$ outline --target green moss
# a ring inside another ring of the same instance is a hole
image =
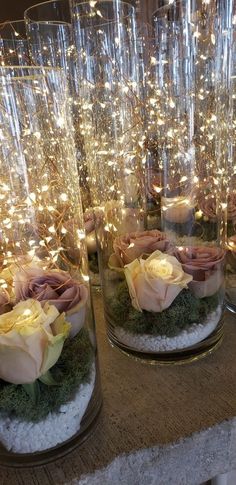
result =
[[[217,239],[218,232],[218,225],[216,222],[204,221],[203,220],[200,222],[201,228],[202,226],[203,233],[202,237],[204,241],[212,241]]]
[[[233,221],[228,221],[227,224],[227,236],[230,237],[235,234],[235,223],[234,225]]]
[[[182,290],[169,308],[160,313],[149,312],[147,311],[139,312],[132,307],[130,298],[126,282],[120,283],[115,296],[109,302],[109,307],[115,324],[134,334],[164,335],[170,337],[177,335],[182,330],[194,323],[202,323],[209,313],[215,310],[219,303],[219,293],[210,297],[199,299],[195,298],[189,290]]]
[[[89,378],[93,354],[92,348],[87,330],[82,329],[76,337],[72,339],[67,339],[64,345],[62,353],[56,365],[51,370],[52,377],[60,384],[56,386],[48,386],[38,381],[40,390],[40,397],[36,404],[31,400],[21,385],[13,385],[0,380],[0,411],[10,414],[14,417],[18,417],[27,421],[38,421],[46,417],[49,412],[57,411],[62,404],[64,404],[73,397],[81,383],[88,382]]]

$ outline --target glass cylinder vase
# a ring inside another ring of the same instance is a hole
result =
[[[28,48],[28,44],[25,25],[24,20],[20,20],[16,21],[8,21],[0,24],[0,66],[15,65],[25,65],[25,66],[30,64],[30,58]]]
[[[123,2],[78,3],[74,0],[74,18],[78,58],[80,63],[83,127],[91,190],[97,210],[97,237],[99,242],[103,292],[108,333],[111,342],[130,355],[153,362],[172,363],[197,359],[217,347],[222,337],[222,327],[224,250],[220,247],[221,201],[217,188],[220,183],[220,173],[216,158],[209,154],[215,152],[211,137],[216,123],[214,91],[214,20],[216,13],[215,7],[205,2],[189,16],[188,2],[181,2],[187,9],[178,9],[179,3],[161,11],[161,17],[156,12],[148,70],[145,75],[149,83],[145,100],[145,128],[142,122],[143,105],[138,89],[140,67],[137,56],[135,14],[131,6]],[[150,226],[143,195],[151,183],[153,195],[159,197],[160,217]],[[215,214],[213,223],[206,214],[213,193],[215,200]],[[207,68],[199,63],[203,50],[199,38],[209,49],[206,53]],[[207,120],[200,118],[202,106],[207,114]],[[155,167],[152,167],[151,157],[155,150]],[[197,96],[206,103],[200,105]],[[145,171],[145,191],[142,189]],[[209,222],[208,230],[205,229],[205,222]],[[204,143],[200,133],[205,133]]]
[[[70,4],[69,0],[53,0],[32,6],[25,11],[25,18],[30,50],[33,61],[38,65],[57,66],[62,67],[66,75],[69,87],[73,119],[78,171],[82,203],[83,207],[88,251],[90,271],[92,284],[96,287],[100,285],[97,256],[96,240],[94,227],[90,193],[88,183],[88,176],[83,137],[81,133],[81,118],[80,105],[78,97],[78,80],[79,76],[77,70],[76,53],[73,39]]]
[[[222,323],[221,318],[224,296],[224,264],[225,256],[222,245],[223,194],[221,190],[223,172],[216,148],[217,126],[216,78],[217,43],[219,39],[217,19],[219,14],[217,2],[198,2],[195,9],[193,3],[185,1],[163,7],[153,15],[153,37],[150,43],[149,63],[146,76],[147,88],[145,125],[146,129],[147,166],[146,170],[147,228],[161,230],[169,244],[159,255],[152,253],[138,270],[143,276],[133,274],[132,281],[135,292],[135,308],[145,311],[146,333],[138,341],[147,351],[152,348],[162,352],[162,360],[183,362],[187,359],[197,359],[218,346],[222,336]],[[182,284],[181,278],[188,278]]]
[[[234,17],[234,24],[232,30],[230,40],[226,38],[222,57],[223,61],[220,65],[219,86],[219,108],[221,116],[221,122],[219,126],[219,155],[222,161],[226,161],[226,165],[222,165],[227,167],[225,173],[225,185],[224,190],[226,203],[225,214],[225,231],[224,235],[226,250],[226,307],[236,314],[236,167],[235,163],[236,157],[235,134],[236,112],[236,22]]]
[[[13,67],[0,69],[1,98],[0,165],[0,195],[1,199],[0,218],[0,439],[0,462],[11,465],[43,463],[65,453],[83,441],[98,414],[101,404],[92,304],[90,294],[84,223],[79,193],[73,132],[68,99],[66,80],[61,70]]]
[[[76,2],[72,3],[73,25],[77,53],[78,81],[78,92],[81,105],[81,133],[84,139],[89,186],[97,233],[103,284],[103,291],[107,315],[109,311],[110,301],[120,279],[118,273],[110,267],[109,259],[113,251],[113,241],[117,235],[144,227],[144,219],[142,189],[142,146],[141,109],[138,88],[139,73],[135,11],[132,5],[123,2],[103,1],[98,4]]]

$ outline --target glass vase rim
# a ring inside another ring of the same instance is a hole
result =
[[[69,7],[69,0],[48,0],[45,2],[42,1],[38,3],[27,8],[24,12],[24,21],[27,22],[27,21],[31,23],[43,24],[66,25],[71,26],[70,22],[55,20],[33,20],[29,15],[29,11],[36,9],[36,10],[41,7],[44,7],[50,4],[55,3],[65,3],[67,2]]]
[[[129,12],[121,17],[124,19],[129,18],[129,16],[133,16],[134,15],[136,11],[135,6],[124,0],[119,0],[119,4],[121,4],[121,6],[128,6],[129,10]],[[99,24],[93,24],[93,28],[94,27],[100,26],[99,27],[110,24],[117,23],[119,19],[117,19],[114,14],[113,18],[104,19],[105,21],[102,25],[99,21]],[[86,0],[82,2],[78,0],[74,0],[76,4],[75,7],[79,8],[80,7],[90,5],[91,8],[91,4],[90,0]],[[99,0],[98,5],[98,7],[103,6],[101,5],[105,3],[108,4],[115,4],[117,0]],[[85,15],[81,15],[81,18],[85,19],[89,19],[91,18],[88,13],[83,14]],[[73,24],[73,19],[72,21],[72,26]],[[73,17],[73,13],[72,11],[72,15]]]
[[[19,24],[24,25],[25,34],[25,38],[20,37],[20,39],[16,38],[16,41],[20,40],[21,41],[27,41],[27,36],[25,20],[23,19],[19,19],[17,20],[8,20],[0,22],[0,39],[8,41],[13,40],[13,39],[6,37],[2,37],[1,33],[4,29],[4,26],[9,26],[13,25],[13,29],[14,29],[14,25]],[[19,36],[22,36],[20,35],[22,34],[18,33]],[[18,37],[17,35],[16,37]]]
[[[79,1],[81,0],[74,0],[76,6],[90,5],[91,7],[91,0]],[[119,4],[123,5],[123,4],[128,6],[131,9],[129,10],[135,11],[135,6],[125,0],[119,0]],[[101,5],[104,3],[116,3],[116,0],[98,0],[100,1],[96,3],[98,4],[97,6]],[[55,1],[62,1],[60,0],[48,0],[50,1],[45,3],[47,3]]]

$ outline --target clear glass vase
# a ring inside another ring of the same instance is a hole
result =
[[[94,5],[90,2],[73,2],[72,7],[72,21],[77,55],[78,93],[81,106],[81,113],[82,121],[81,126],[85,150],[91,199],[97,230],[97,237],[101,259],[104,294],[106,302],[109,306],[106,293],[112,291],[113,286],[108,261],[111,251],[114,237],[124,231],[143,227],[143,213],[142,184],[138,183],[142,179],[141,114],[140,100],[138,95],[139,81],[138,57],[135,12],[133,6],[123,2],[117,3],[117,10],[115,2],[107,1]]]
[[[15,65],[29,65],[30,61],[27,38],[24,20],[17,21],[11,21],[0,23],[0,66]]]
[[[221,318],[224,295],[224,251],[221,246],[222,204],[220,163],[216,155],[217,114],[215,73],[216,69],[216,24],[217,12],[216,5],[199,2],[197,10],[185,10],[188,2],[178,2],[174,6],[157,11],[153,18],[154,36],[151,43],[147,82],[146,140],[147,154],[146,181],[147,213],[147,225],[150,230],[159,229],[169,243],[162,254],[151,254],[144,264],[145,286],[141,276],[133,276],[137,296],[136,309],[141,296],[140,310],[145,311],[145,329],[142,336],[136,339],[141,349],[162,351],[158,358],[169,361],[181,361],[198,358],[214,348],[220,342],[222,334]],[[188,278],[181,284],[181,278]]]
[[[197,359],[218,346],[222,337],[221,317],[224,297],[224,251],[221,246],[220,234],[222,206],[221,196],[217,188],[221,181],[218,159],[215,155],[215,138],[216,114],[214,77],[216,49],[214,20],[218,14],[214,5],[202,2],[197,11],[188,8],[188,2],[177,2],[154,13],[152,38],[144,68],[146,83],[144,103],[139,91],[141,70],[134,10],[132,6],[122,2],[81,3],[73,1],[74,26],[79,65],[85,146],[88,163],[90,187],[95,209],[106,320],[109,339],[115,345],[132,356],[153,362],[172,363]],[[213,220],[209,217],[212,195],[214,196],[215,212]],[[156,206],[150,220],[150,202],[152,198]],[[204,63],[200,61],[205,47]]]
[[[1,98],[0,183],[1,206],[0,211],[0,426],[0,462],[11,465],[38,464],[61,455],[83,441],[99,412],[101,401],[92,305],[90,293],[84,223],[79,192],[72,124],[69,107],[66,80],[60,69],[11,67],[0,69]]]
[[[80,105],[78,95],[78,68],[76,60],[76,53],[73,39],[70,4],[69,0],[54,0],[35,5],[27,9],[25,13],[25,18],[31,55],[32,59],[36,64],[59,67],[63,68],[68,81],[73,120],[80,188],[84,215],[91,279],[93,286],[100,286],[97,256],[96,241],[91,204],[91,199],[88,182],[88,175],[81,124],[81,118]]]
[[[225,196],[225,231],[223,231],[223,237],[225,241],[226,253],[226,307],[236,314],[236,180],[235,159],[236,155],[235,146],[236,97],[236,29],[234,23],[231,33],[230,39],[224,34],[225,37],[222,52],[222,62],[219,66],[220,70],[219,81],[219,95],[218,104],[221,117],[219,125],[219,155],[222,162],[222,166],[225,170],[224,186],[223,188]]]

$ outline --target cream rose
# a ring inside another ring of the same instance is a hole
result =
[[[64,341],[68,335],[70,326],[64,319],[64,315],[60,315],[55,306],[46,303],[43,309],[39,302],[32,299],[28,299],[17,304],[10,312],[0,315],[0,378],[8,382],[15,384],[24,384],[31,383],[44,374],[56,363],[61,353],[63,347]]]
[[[161,312],[170,306],[174,300],[183,288],[187,288],[187,286],[193,277],[184,272],[181,265],[178,260],[174,257],[156,250],[151,256],[145,260],[141,258],[133,261],[124,268],[129,291],[133,306],[139,311],[145,310],[155,312]]]
[[[193,215],[193,211],[195,206],[194,202],[187,197],[180,196],[171,198],[162,197],[161,202],[163,215],[165,220],[171,223],[180,223],[182,224],[187,222]]]

